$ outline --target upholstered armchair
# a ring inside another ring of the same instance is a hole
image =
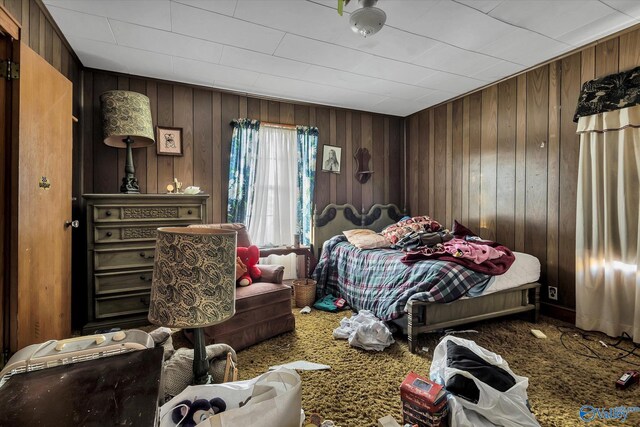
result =
[[[295,321],[291,307],[291,287],[283,283],[284,267],[277,265],[258,265],[262,273],[262,277],[247,287],[236,287],[236,313],[232,318],[222,323],[204,328],[206,344],[221,343],[228,344],[237,351],[285,332],[295,330]],[[195,224],[188,227],[220,228],[229,229],[237,231],[237,246],[251,246],[251,241],[245,225],[237,223],[226,223],[224,224]],[[189,340],[193,339],[190,332],[185,329],[185,334]]]

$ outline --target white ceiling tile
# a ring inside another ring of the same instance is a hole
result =
[[[43,0],[47,7],[51,5],[96,15],[160,29],[171,30],[170,13],[170,6],[169,0],[94,0],[90,1],[84,0]]]
[[[172,59],[170,56],[122,46],[81,38],[73,37],[69,37],[68,40],[84,65],[88,67],[144,76],[168,79],[173,77]]]
[[[438,70],[466,76],[471,75],[479,69],[485,69],[498,64],[501,60],[487,55],[466,50],[442,43],[439,44],[414,60],[415,64]]]
[[[49,6],[48,9],[56,22],[59,26],[65,29],[65,35],[67,36],[87,38],[92,40],[115,43],[115,40],[107,19],[103,17],[87,14],[52,6]]]
[[[309,64],[265,54],[253,52],[248,50],[225,45],[220,63],[228,66],[262,73],[287,77],[289,76],[294,78],[305,73],[310,66]]]
[[[505,36],[511,31],[512,27],[477,10],[452,1],[429,1],[393,2],[389,1],[382,7],[387,13],[387,22],[391,26],[446,42],[462,48],[473,50],[478,47]]]
[[[571,1],[543,0],[521,0],[517,1],[505,1],[490,12],[489,15],[496,18],[514,25],[534,31],[552,38],[556,38],[575,29],[589,24],[612,12],[609,7],[597,0],[583,0],[578,3]]]
[[[527,30],[518,28],[513,30],[508,36],[498,39],[491,43],[478,49],[480,51],[508,61],[528,66],[532,66],[556,56],[571,49],[570,45],[549,38]]]
[[[404,99],[414,99],[428,94],[432,91],[426,88],[404,84],[337,70],[329,69],[317,66],[311,66],[306,73],[300,75],[299,79],[325,85],[386,96],[392,96]]]
[[[436,71],[415,83],[417,85],[428,88],[454,93],[464,93],[470,90],[477,88],[486,84],[484,81],[468,77],[451,74],[449,73]]]
[[[416,84],[417,81],[421,80],[430,75],[438,72],[409,63],[395,61],[375,56],[369,56],[364,60],[357,64],[352,71],[356,73],[407,84]]]
[[[624,14],[615,12],[598,20],[582,26],[559,36],[556,40],[578,47],[599,39],[607,35],[628,27],[638,22],[636,19]]]
[[[640,3],[636,0],[602,0],[602,2],[606,4],[612,8],[635,18],[640,18]]]
[[[233,16],[234,12],[236,8],[237,0],[214,0],[216,1],[208,0],[171,0],[177,3],[180,3],[205,10],[230,16]]]
[[[276,56],[298,61],[311,64],[326,66],[326,67],[349,71],[357,67],[359,63],[372,56],[371,55],[351,49],[311,39],[289,34],[285,36],[274,54]]]
[[[177,3],[171,3],[172,30],[177,33],[233,46],[245,48],[255,51],[272,54],[283,37],[283,32],[215,13],[206,11]]]
[[[166,31],[150,28],[111,19],[113,20],[109,21],[117,42],[120,45],[176,56],[204,61],[214,63],[218,63],[222,54],[223,45],[205,40],[197,39]]]
[[[482,12],[486,14],[502,3],[505,0],[457,0],[458,2],[466,5]]]
[[[173,60],[174,65],[173,70],[176,75],[184,75],[188,76],[190,81],[195,82],[199,78],[198,84],[214,84],[219,81],[232,82],[248,86],[252,86],[259,74],[255,72],[226,66],[187,59],[174,57]]]
[[[409,101],[397,98],[389,97],[376,104],[371,106],[371,111],[403,117],[409,116],[415,112],[423,109],[424,101]]]
[[[505,61],[501,61],[485,69],[479,70],[469,76],[487,82],[494,82],[522,71],[526,68],[525,66]]]
[[[389,26],[384,26],[376,36],[364,38],[356,34],[349,30],[348,35],[339,39],[336,43],[346,47],[349,47],[383,57],[408,62],[412,61],[427,51],[440,43],[436,40],[403,31]]]
[[[435,105],[449,100],[461,94],[453,94],[448,92],[442,91],[438,91],[434,93],[421,98],[415,101],[427,105]]]

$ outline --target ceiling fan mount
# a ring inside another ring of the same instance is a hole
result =
[[[378,32],[384,25],[386,21],[386,14],[382,9],[375,7],[378,1],[379,0],[359,0],[361,7],[350,14],[350,23],[351,29],[356,33],[361,35],[365,38]],[[343,6],[348,4],[350,0],[338,0],[338,13],[342,16]]]

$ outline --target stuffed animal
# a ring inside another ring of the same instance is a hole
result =
[[[193,401],[187,400],[182,401],[174,407],[171,417],[176,426],[185,427],[193,427],[212,416],[226,410],[226,404],[223,399],[217,397],[211,400],[199,399]]]
[[[256,265],[259,260],[259,248],[254,245],[247,247],[237,247],[237,255],[245,266],[247,270],[237,281],[238,285],[243,286],[248,286],[255,280],[259,279],[261,276],[261,271]]]

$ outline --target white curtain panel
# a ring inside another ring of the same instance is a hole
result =
[[[260,126],[259,133],[259,146],[255,184],[254,201],[252,208],[251,219],[248,230],[254,244],[261,246],[272,246],[292,245],[296,224],[296,209],[297,191],[296,187],[297,167],[296,130],[267,126]]]
[[[633,337],[634,342],[640,342],[640,274],[638,270],[640,241],[639,225],[640,221],[640,187],[639,179],[640,155],[640,106],[580,118],[578,125],[580,136],[580,152],[577,195],[576,251],[576,325],[582,329],[602,331],[611,336],[618,336],[625,332]]]

